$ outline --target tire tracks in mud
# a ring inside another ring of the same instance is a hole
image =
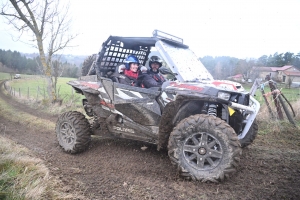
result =
[[[115,140],[93,138],[90,148],[87,151],[80,154],[73,155],[65,153],[60,147],[56,139],[55,130],[43,129],[45,130],[38,130],[33,127],[29,127],[19,122],[14,122],[0,116],[0,123],[6,127],[5,136],[6,137],[24,146],[33,152],[38,157],[45,161],[46,166],[50,169],[51,174],[63,182],[66,191],[82,191],[78,193],[86,197],[81,199],[105,199],[109,198],[126,199],[140,199],[144,197],[158,197],[163,195],[164,199],[174,199],[173,189],[166,193],[163,188],[157,189],[153,192],[149,191],[149,188],[155,189],[157,185],[161,185],[166,180],[170,180],[176,178],[176,168],[172,166],[166,153],[156,152],[156,146],[150,146],[147,151],[142,151],[141,147],[145,145],[144,143],[119,139]],[[4,80],[0,84],[0,98],[15,109],[18,115],[17,111],[23,112],[36,117],[51,121],[55,123],[58,116],[45,113],[37,109],[32,108],[19,102],[13,97],[4,93]],[[148,160],[152,160],[151,164]]]

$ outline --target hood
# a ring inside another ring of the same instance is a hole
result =
[[[223,90],[238,92],[243,92],[245,91],[242,85],[238,83],[232,81],[222,80],[214,80],[212,81],[192,82],[176,82],[178,81],[169,82],[165,86],[165,83],[163,87],[167,89],[186,90],[194,91],[196,92],[200,92],[206,87],[213,87],[218,89]]]
[[[244,92],[245,90],[241,84],[237,82],[226,80],[213,80],[215,81],[211,81],[211,84],[215,85],[216,87],[231,91],[233,91]]]

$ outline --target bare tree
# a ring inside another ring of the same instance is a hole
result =
[[[20,34],[21,39],[22,34],[26,32],[32,34],[33,41],[37,44],[34,46],[38,49],[44,74],[47,80],[48,85],[47,89],[49,97],[54,103],[57,97],[54,83],[56,82],[53,78],[51,72],[51,67],[53,55],[67,47],[70,47],[69,44],[77,35],[69,34],[71,22],[68,16],[69,7],[69,3],[63,4],[64,1],[54,0],[41,0],[37,1],[33,0],[9,0],[2,4],[0,15],[4,16],[7,20],[8,24],[12,25]]]
[[[59,59],[57,60],[52,61],[51,65],[52,64],[53,71],[52,74],[54,78],[53,80],[54,82],[54,90],[57,91],[57,87],[56,87],[58,79],[58,76],[59,78],[62,74],[64,69],[64,67],[59,61]]]

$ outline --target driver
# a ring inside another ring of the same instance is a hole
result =
[[[150,70],[146,73],[141,73],[138,78],[138,80],[141,86],[146,88],[155,87],[160,87],[166,80],[159,71],[159,69],[162,65],[162,60],[160,57],[156,56],[151,56],[149,60],[149,64]]]

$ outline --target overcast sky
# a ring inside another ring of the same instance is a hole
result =
[[[98,52],[103,41],[107,39],[109,35],[124,36],[140,36],[145,37],[152,36],[152,30],[157,29],[182,38],[187,45],[200,57],[208,55],[213,56],[230,56],[240,58],[257,58],[263,55],[270,55],[276,52],[280,53],[291,52],[296,54],[300,52],[300,0],[188,0],[142,0],[138,1],[128,0],[71,0],[71,13],[73,17],[73,31],[80,34],[73,43],[76,47],[63,51],[67,54],[82,55],[89,55]],[[3,23],[3,19],[0,19],[1,24],[0,29],[0,48],[6,50],[10,49],[29,53],[37,51],[22,43],[13,41],[10,35],[13,32]]]

